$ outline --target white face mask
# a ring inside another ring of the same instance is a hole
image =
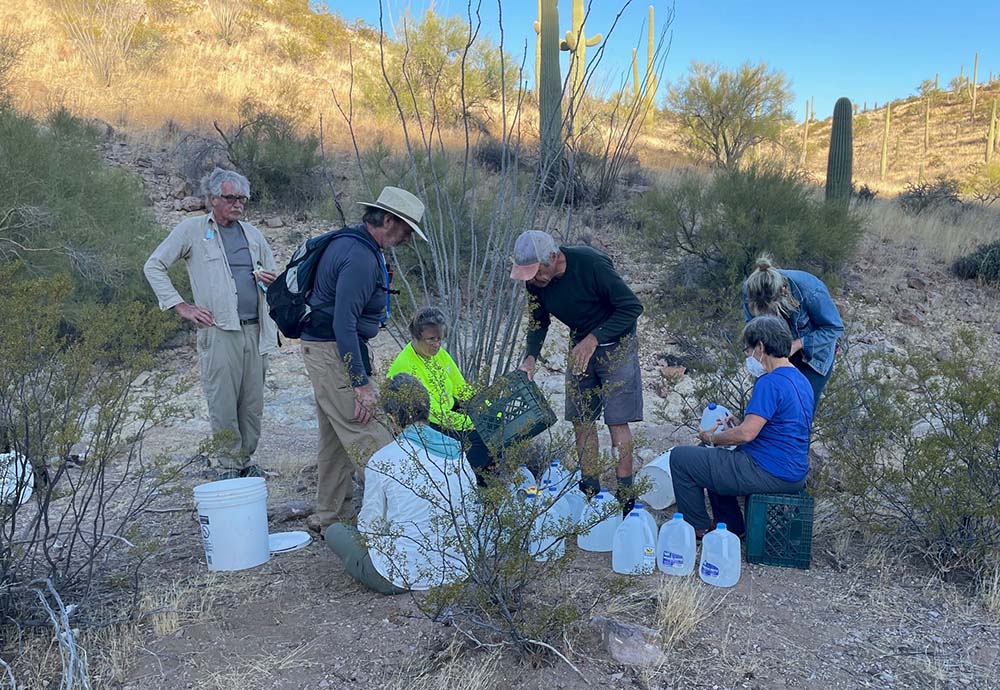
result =
[[[745,365],[745,369],[750,376],[757,379],[767,373],[764,365],[751,354],[751,355],[746,358]]]

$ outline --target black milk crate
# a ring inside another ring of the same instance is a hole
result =
[[[754,494],[750,496],[747,505],[746,562],[804,569],[810,568],[814,511],[814,499],[803,491],[797,494]]]
[[[485,444],[493,453],[510,444],[532,438],[556,423],[556,416],[538,386],[522,370],[515,370],[503,375],[472,398],[466,405],[466,411]]]

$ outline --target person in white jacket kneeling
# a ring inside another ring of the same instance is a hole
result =
[[[375,452],[366,465],[364,494],[356,528],[346,523],[332,523],[325,532],[326,543],[343,561],[349,575],[381,594],[396,594],[416,590],[423,590],[464,579],[467,574],[466,561],[459,545],[458,532],[465,527],[467,511],[472,511],[476,498],[475,477],[459,442],[433,429],[428,422],[430,407],[429,395],[421,382],[410,374],[398,374],[390,380],[383,396],[383,408],[398,432],[394,441]]]

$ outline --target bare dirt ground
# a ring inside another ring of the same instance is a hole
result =
[[[181,490],[161,505],[178,511],[151,514],[142,529],[165,544],[149,561],[143,585],[150,614],[140,624],[122,687],[137,690],[188,688],[329,688],[380,687],[585,688],[1000,688],[1000,620],[985,612],[966,581],[951,582],[894,552],[888,541],[862,537],[827,505],[818,506],[812,568],[807,571],[747,565],[737,587],[721,591],[693,582],[708,617],[668,650],[664,661],[647,669],[615,663],[589,617],[598,614],[655,626],[655,598],[665,576],[625,581],[610,571],[610,555],[567,550],[568,567],[554,580],[536,584],[547,598],[577,601],[588,616],[568,629],[560,647],[584,677],[557,659],[532,664],[506,656],[498,660],[486,649],[464,651],[458,681],[438,670],[450,658],[455,629],[425,619],[409,596],[385,597],[370,593],[346,575],[337,559],[319,542],[246,572],[217,574],[207,572],[189,488],[206,480],[203,467],[195,462],[186,473]],[[942,347],[947,333],[964,324],[986,335],[991,352],[1000,351],[997,291],[958,281],[906,242],[869,240],[848,272],[841,295],[851,346],[860,351]],[[312,498],[316,428],[310,387],[296,346],[286,346],[272,359],[267,386],[263,435],[257,458],[268,470],[269,508]],[[166,353],[163,365],[188,390],[176,401],[185,411],[152,435],[145,452],[163,454],[180,464],[194,456],[208,429],[191,341]],[[655,355],[663,350],[663,331],[644,318],[641,327],[647,405],[679,410],[676,393],[693,389],[689,375],[664,388]],[[668,423],[652,419],[643,424],[646,461],[676,442],[692,442]],[[302,224],[266,229],[281,263],[299,240],[317,228]],[[561,409],[561,373],[557,362],[539,377],[556,410]],[[164,190],[173,184],[155,161],[144,172],[149,187]],[[165,227],[182,216],[170,199],[153,197]],[[383,335],[376,350],[383,368],[394,354],[396,346]],[[134,163],[135,153],[119,146],[108,156],[124,164]],[[271,525],[272,531],[306,528],[303,521]]]

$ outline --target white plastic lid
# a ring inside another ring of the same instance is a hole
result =
[[[284,553],[300,549],[308,545],[312,541],[312,537],[308,532],[302,531],[289,531],[285,532],[272,533],[268,535],[269,549],[271,554],[280,553]]]

